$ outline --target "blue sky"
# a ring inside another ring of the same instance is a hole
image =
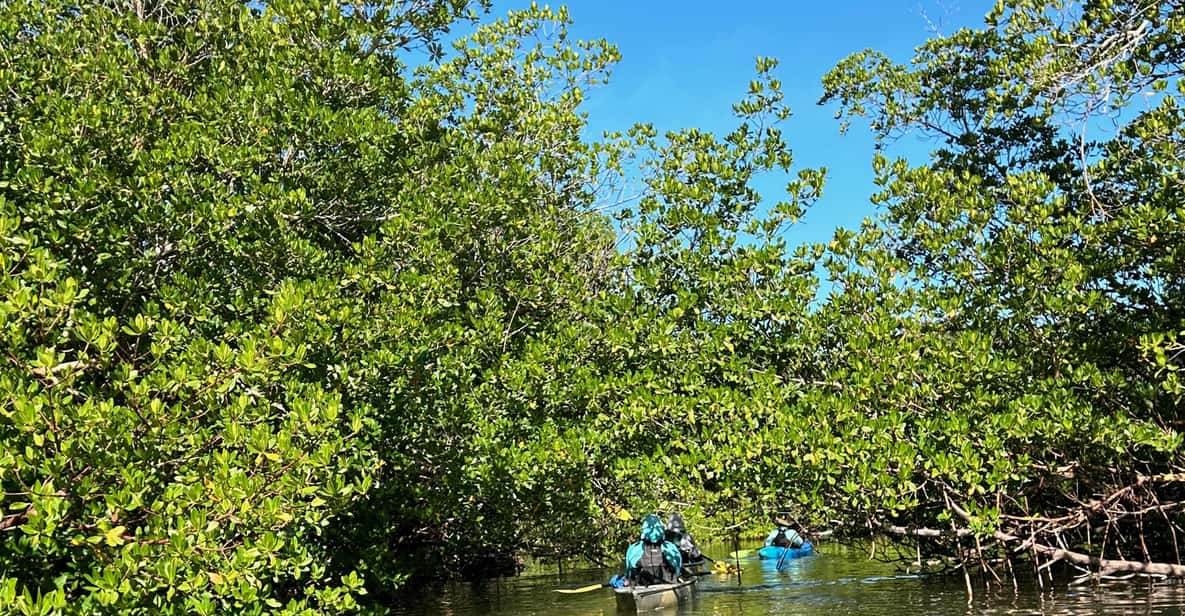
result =
[[[837,225],[856,229],[863,218],[875,214],[868,198],[873,191],[871,166],[872,140],[864,126],[854,123],[847,135],[840,135],[834,107],[818,107],[822,76],[846,55],[867,48],[877,49],[896,61],[909,61],[914,48],[931,36],[933,27],[947,34],[963,26],[979,27],[992,2],[985,0],[859,0],[832,2],[773,1],[728,3],[702,0],[572,0],[566,4],[575,23],[570,32],[574,39],[607,39],[619,47],[623,60],[614,70],[610,84],[588,93],[591,138],[606,130],[624,129],[636,122],[651,122],[661,131],[694,126],[723,135],[736,125],[730,108],[747,90],[757,56],[773,56],[781,61],[777,72],[794,115],[783,128],[794,151],[796,168],[826,166],[829,173],[822,200],[786,235],[788,242],[828,241]],[[888,153],[922,161],[931,145],[908,136]],[[529,6],[529,0],[495,0],[494,16],[504,15],[507,10]],[[761,182],[765,198],[775,202],[784,180]]]

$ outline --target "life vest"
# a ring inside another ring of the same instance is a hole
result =
[[[787,529],[783,528],[779,528],[777,534],[773,540],[771,545],[789,548],[795,547],[793,543],[787,535]],[[796,531],[789,531],[794,532],[795,536],[799,536]],[[801,541],[800,535],[799,537]]]
[[[701,564],[705,561],[704,556],[692,538],[688,535],[683,535],[679,541],[673,542],[678,547],[683,559],[684,566],[688,568]]]
[[[677,575],[672,566],[667,562],[662,549],[662,544],[644,542],[642,554],[635,570],[635,581],[640,585],[671,583],[675,582]]]

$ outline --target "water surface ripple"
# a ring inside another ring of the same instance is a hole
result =
[[[1064,583],[1044,592],[1026,583],[1015,593],[1009,583],[1005,588],[987,588],[979,581],[969,603],[963,578],[929,577],[905,574],[893,565],[869,560],[867,552],[833,544],[822,546],[818,555],[786,563],[780,572],[772,561],[742,559],[743,574],[740,586],[735,577],[712,575],[702,577],[693,601],[678,611],[679,616],[844,616],[911,616],[941,614],[1066,616],[1071,615],[1180,615],[1185,613],[1185,584],[1161,584],[1152,586],[1138,580],[1074,586]],[[614,571],[585,569],[558,574],[535,571],[519,577],[474,584],[456,583],[410,590],[394,608],[398,616],[517,616],[559,614],[582,616],[608,616],[617,614],[612,593],[608,588],[577,595],[555,593],[554,588],[577,586],[605,581]],[[725,557],[728,547],[706,550],[712,557]]]

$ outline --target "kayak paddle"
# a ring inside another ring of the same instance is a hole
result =
[[[575,588],[567,588],[555,589],[556,592],[568,594],[575,594],[588,592],[611,586],[608,582],[603,582]]]
[[[776,566],[776,571],[781,571],[783,563],[785,559],[787,554],[789,553],[790,549],[789,547],[784,547],[783,552],[780,557]]]
[[[580,587],[555,589],[555,592],[567,594],[576,594],[589,592],[603,588],[612,587],[612,583],[607,582],[595,583]],[[712,571],[696,572],[685,571],[686,577],[698,577],[710,575]]]

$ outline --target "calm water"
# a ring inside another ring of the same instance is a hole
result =
[[[677,611],[680,616],[733,616],[796,615],[802,616],[962,614],[1119,615],[1185,615],[1185,584],[1151,587],[1139,581],[1111,582],[1101,586],[1059,584],[1055,590],[1042,593],[1033,588],[986,591],[981,581],[974,587],[975,597],[969,604],[963,578],[927,578],[902,574],[895,566],[868,560],[868,552],[832,544],[820,546],[818,555],[787,562],[779,573],[774,562],[742,558],[742,585],[734,577],[711,575],[702,577],[693,602]],[[613,615],[617,613],[610,588],[579,594],[559,594],[554,589],[606,581],[614,570],[584,569],[563,574],[528,573],[520,577],[488,582],[482,585],[454,584],[410,594],[395,608],[398,615],[489,616],[571,614],[576,616]],[[730,548],[707,549],[708,555],[722,559]]]

